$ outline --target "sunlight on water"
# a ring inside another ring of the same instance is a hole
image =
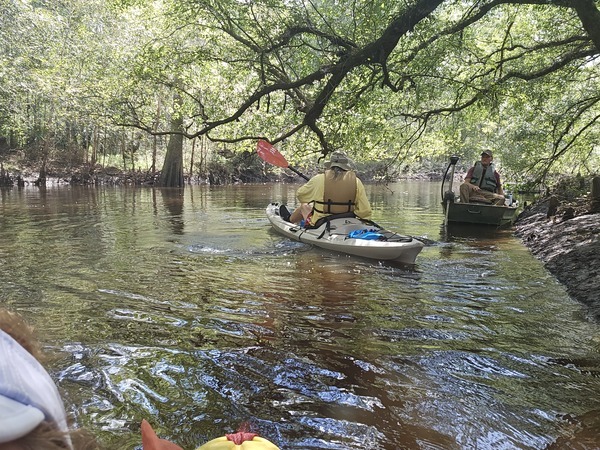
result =
[[[147,418],[162,436],[188,449],[237,429],[243,422],[284,449],[420,449],[541,448],[589,441],[600,421],[600,362],[600,330],[509,231],[443,229],[438,184],[422,182],[367,186],[377,223],[400,233],[423,237],[427,242],[414,267],[381,263],[327,252],[288,240],[271,231],[263,209],[272,199],[294,205],[295,185],[188,187],[184,191],[123,188],[63,188],[2,191],[0,217],[1,304],[24,314],[37,328],[46,348],[59,353],[50,368],[65,395],[69,411],[110,448],[140,448],[140,421]]]

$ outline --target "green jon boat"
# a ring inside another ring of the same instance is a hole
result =
[[[509,205],[494,205],[474,202],[470,203],[462,203],[452,190],[452,185],[454,174],[454,169],[459,157],[453,156],[447,169],[442,184],[442,202],[445,218],[445,225],[452,223],[464,223],[500,227],[506,227],[512,225],[517,215],[518,203],[510,198]],[[444,187],[446,176],[451,168],[448,191],[444,191]]]

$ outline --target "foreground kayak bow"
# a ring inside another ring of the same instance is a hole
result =
[[[243,432],[241,431],[236,433],[226,435],[212,440],[200,446],[195,450],[279,450],[279,448],[266,439],[259,437],[256,433]],[[167,440],[159,438],[146,420],[142,420],[141,429],[143,450],[183,450],[181,447]]]

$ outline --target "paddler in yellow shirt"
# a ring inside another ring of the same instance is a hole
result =
[[[320,219],[333,214],[353,214],[362,219],[370,219],[372,211],[364,186],[352,168],[349,160],[343,152],[333,152],[330,159],[325,165],[325,172],[315,176],[297,190],[297,197],[301,204],[288,218],[282,217],[293,223],[300,223],[304,218],[306,226],[314,227]]]

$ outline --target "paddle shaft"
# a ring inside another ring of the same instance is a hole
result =
[[[257,153],[261,159],[266,162],[273,165],[283,168],[289,169],[306,180],[307,180],[308,182],[309,178],[294,168],[290,166],[284,156],[272,145],[268,142],[264,140],[259,140],[257,144]]]
[[[308,177],[291,166],[288,165],[288,167],[286,167],[298,175],[303,178],[307,181],[309,181],[309,177]]]

